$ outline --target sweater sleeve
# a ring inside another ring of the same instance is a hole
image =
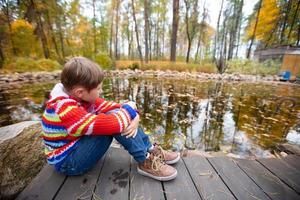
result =
[[[137,115],[134,109],[129,106],[123,106],[116,112],[109,114],[100,113],[98,115],[87,112],[84,108],[78,106],[77,102],[69,99],[58,101],[55,111],[58,115],[62,125],[66,128],[69,135],[75,137],[79,137],[83,135],[111,135],[116,134],[121,132],[130,124],[132,119]]]
[[[120,106],[122,105],[111,101],[106,101],[105,99],[101,98],[97,98],[95,104],[95,112],[98,113],[105,113],[109,111],[114,109],[122,107]]]

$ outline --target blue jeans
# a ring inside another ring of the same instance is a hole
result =
[[[108,149],[114,137],[130,154],[131,154],[138,163],[144,162],[146,158],[148,150],[152,145],[150,141],[149,142],[149,137],[145,134],[141,128],[139,128],[135,138],[127,138],[120,134],[109,136],[83,136],[78,142],[77,146],[60,164],[55,166],[56,170],[61,173],[68,175],[79,175],[84,173],[93,167],[102,157]]]

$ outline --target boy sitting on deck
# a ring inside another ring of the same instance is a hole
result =
[[[180,158],[179,153],[165,151],[157,144],[151,145],[148,137],[141,128],[138,128],[140,118],[134,102],[128,102],[124,104],[120,104],[104,100],[98,97],[102,91],[102,82],[104,78],[104,74],[98,65],[87,58],[81,57],[74,57],[67,62],[64,67],[61,76],[61,83],[56,84],[50,94],[50,100],[47,102],[45,111],[42,117],[43,138],[47,160],[50,165],[54,165],[56,170],[61,173],[68,175],[79,175],[84,173],[93,167],[98,162],[108,149],[114,137],[129,153],[138,163],[137,169],[140,174],[162,181],[167,181],[173,179],[177,176],[177,170],[167,164],[175,164]]]

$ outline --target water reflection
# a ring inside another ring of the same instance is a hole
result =
[[[299,88],[284,85],[276,86],[258,84],[210,82],[197,82],[177,80],[164,80],[112,79],[107,81],[107,87],[104,94],[107,98],[120,100],[128,98],[137,102],[142,113],[143,117],[141,123],[146,130],[167,149],[180,149],[184,148],[193,149],[199,149],[207,151],[219,151],[228,152],[245,155],[267,156],[276,143],[284,142],[286,137],[289,132],[299,135],[300,133],[294,128],[299,124],[299,116],[296,115],[300,112],[299,102],[300,98]],[[292,139],[299,140],[295,135]]]
[[[105,98],[117,101],[128,99],[136,101],[142,116],[141,124],[152,139],[159,142],[167,149],[179,150],[184,148],[211,151],[218,151],[243,155],[253,155],[261,157],[267,156],[277,143],[288,141],[292,143],[300,144],[300,87],[281,85],[276,86],[259,84],[240,83],[207,82],[167,79],[110,78],[105,80],[103,88]],[[44,93],[52,88],[55,83],[40,84],[20,86],[16,88],[0,89],[0,122],[2,126],[19,121],[38,118],[42,110],[42,104],[44,97]]]

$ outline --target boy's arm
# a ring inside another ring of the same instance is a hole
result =
[[[63,126],[66,128],[69,135],[74,137],[78,137],[84,135],[111,135],[115,134],[120,133],[129,126],[131,122],[137,115],[136,111],[128,105],[122,105],[119,111],[114,113],[108,114],[101,113],[97,115],[90,113],[78,106],[76,101],[65,100],[61,100],[58,104],[56,111]]]
[[[120,108],[123,106],[121,105],[127,104],[131,106],[131,108],[132,108],[137,111],[137,108],[135,102],[131,101],[129,101],[123,104],[116,103],[111,101],[106,101],[105,99],[101,98],[97,98],[95,104],[95,113],[105,113],[110,111],[114,109]]]
[[[117,108],[121,108],[122,105],[121,104],[110,101],[106,101],[105,99],[101,98],[97,98],[95,102],[95,113],[105,113],[109,111]]]

